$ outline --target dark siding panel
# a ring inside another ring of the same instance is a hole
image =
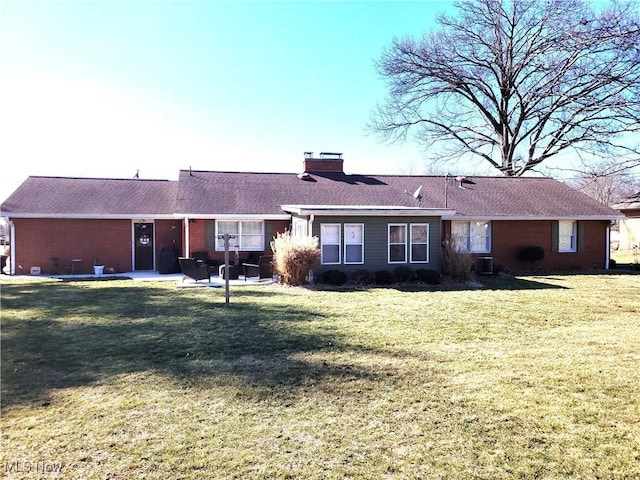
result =
[[[581,252],[585,251],[586,247],[586,241],[585,222],[581,221],[577,221],[577,251]]]
[[[416,270],[421,269],[428,269],[440,271],[441,243],[441,222],[439,217],[324,217],[316,216],[313,223],[312,234],[320,238],[320,223],[339,223],[343,225],[342,232],[344,236],[344,223],[364,223],[364,264],[356,265],[351,264],[331,265],[323,265],[318,269],[319,273],[331,269],[337,269],[343,271],[349,275],[358,270],[364,269],[374,272],[378,270],[387,270],[392,271],[399,266],[407,266]],[[429,263],[421,263],[389,264],[387,248],[388,234],[388,227],[390,223],[408,224],[415,223],[427,223],[429,227]],[[344,241],[341,248],[344,249]]]
[[[207,250],[215,250],[216,237],[215,236],[215,221],[211,220],[205,220],[205,246]]]
[[[559,250],[559,222],[557,221],[552,221],[551,225],[552,227],[552,237],[551,242],[552,242],[551,246],[552,252],[558,252]]]

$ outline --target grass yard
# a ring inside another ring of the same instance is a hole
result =
[[[224,289],[201,288],[177,289],[172,282],[143,283],[128,281],[63,282],[2,280],[2,475],[7,478],[124,479],[292,478],[315,479],[387,479],[640,478],[640,275],[574,275],[484,279],[484,289],[405,291],[391,288],[347,291],[316,291],[276,286],[232,287],[230,307],[224,307]]]
[[[628,250],[613,250],[611,253],[611,258],[621,265],[635,265],[640,264],[640,251]]]

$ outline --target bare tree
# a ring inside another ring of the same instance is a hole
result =
[[[640,25],[636,4],[615,3],[596,11],[587,0],[474,0],[457,2],[457,16],[439,16],[438,26],[420,38],[395,39],[376,63],[379,72],[388,83],[389,95],[373,115],[370,128],[391,141],[405,138],[410,131],[428,145],[443,141],[443,159],[460,158],[464,153],[476,155],[508,176],[519,176],[551,158],[572,150],[591,158],[616,157],[619,167],[630,168],[640,163],[640,144],[633,134],[640,132]]]
[[[577,189],[601,202],[610,206],[615,204],[634,193],[640,191],[640,179],[636,179],[632,173],[628,170],[620,170],[616,160],[604,160],[591,166],[590,170],[579,173],[578,176],[567,182],[571,186]]]

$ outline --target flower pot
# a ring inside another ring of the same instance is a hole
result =
[[[94,270],[94,275],[97,276],[102,276],[104,271],[104,265],[95,265],[93,266]]]

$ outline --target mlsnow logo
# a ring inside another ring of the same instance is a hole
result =
[[[5,474],[18,473],[60,473],[64,466],[62,463],[47,461],[10,461],[4,462],[3,469]]]

